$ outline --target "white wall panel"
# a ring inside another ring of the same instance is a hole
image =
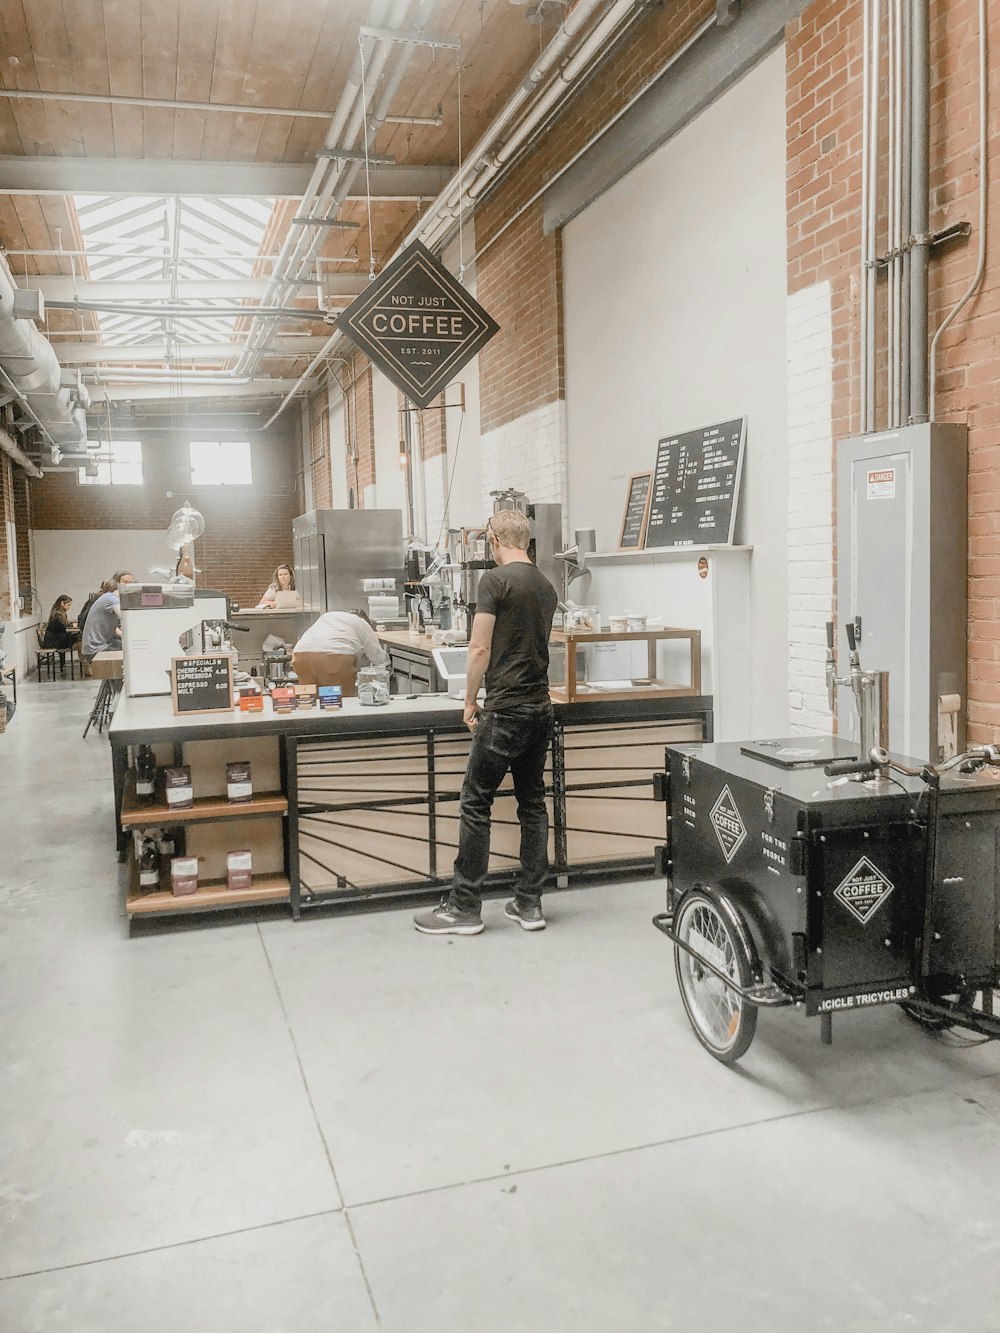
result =
[[[789,728],[786,541],[788,455],[786,409],[785,65],[783,48],[770,55],[700,117],[569,224],[564,232],[568,528],[595,527],[599,550],[615,546],[628,473],[652,469],[659,437],[744,415],[750,419],[738,539],[755,547],[751,563],[751,716],[754,733],[782,734]]]
[[[161,582],[163,577],[151,573],[155,566],[170,570],[176,565],[177,554],[166,545],[165,530],[44,530],[34,529],[34,575],[41,619],[45,620],[54,601],[60,594],[67,593],[74,599],[71,618],[79,611],[90,592],[97,590],[101,582],[120,570],[130,570],[138,581]]]

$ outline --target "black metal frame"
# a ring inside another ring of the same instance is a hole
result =
[[[761,1007],[782,1007],[796,1004],[803,998],[801,994],[774,982],[768,987],[761,978],[752,988],[745,988],[735,983],[733,979],[678,936],[673,928],[674,914],[662,913],[652,917],[652,924],[681,949],[748,1003]]]

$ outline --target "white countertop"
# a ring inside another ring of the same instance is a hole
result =
[[[307,710],[275,713],[269,696],[265,696],[263,712],[243,712],[239,708],[174,716],[170,696],[129,697],[121,695],[110,728],[112,734],[150,728],[188,733],[211,729],[261,726],[272,732],[276,726],[290,729],[321,724],[323,730],[335,734],[339,720],[349,719],[369,721],[375,729],[387,716],[420,718],[442,714],[461,714],[462,703],[445,695],[420,695],[413,699],[397,695],[385,706],[364,706],[355,698],[345,698],[341,709],[320,709],[317,705]]]

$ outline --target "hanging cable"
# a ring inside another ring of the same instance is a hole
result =
[[[375,269],[373,245],[369,145],[368,112],[368,104],[365,79],[366,73],[363,37],[360,33],[358,38],[360,57],[363,111],[364,115],[364,143],[367,215],[369,248],[369,282],[375,279]]]
[[[457,78],[457,134],[458,175],[461,180],[464,172],[463,158],[462,111],[462,70],[461,47],[457,47],[456,52]],[[464,210],[465,191],[460,192],[459,207],[459,280],[464,287],[465,275],[464,248]]]
[[[463,407],[455,446],[455,454],[444,505],[443,515],[438,537],[435,543],[435,548],[440,549],[441,538],[444,534],[450,513],[450,502],[456,473],[463,427],[466,413]],[[445,415],[444,429],[445,433],[445,449],[447,457],[447,416]]]

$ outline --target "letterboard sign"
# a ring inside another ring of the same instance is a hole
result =
[[[173,658],[171,664],[171,690],[174,715],[183,715],[230,710],[233,706],[232,657],[228,654],[201,654]]]
[[[336,326],[356,343],[401,392],[419,407],[427,407],[443,388],[496,333],[500,327],[459,282],[420,242],[414,242],[378,276],[336,320]]]
[[[647,548],[671,546],[733,543],[746,434],[746,417],[661,439],[658,446],[645,544]]]
[[[643,549],[651,488],[652,473],[646,472],[630,476],[618,547],[620,549]]]

